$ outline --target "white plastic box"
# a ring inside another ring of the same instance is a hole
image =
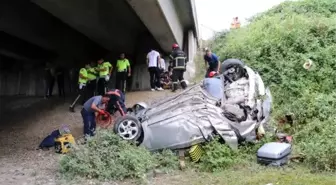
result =
[[[276,166],[280,166],[285,164],[287,163],[289,159],[289,155],[290,155],[292,150],[291,148],[291,144],[286,143],[270,142],[272,143],[267,143],[265,144],[258,150],[257,155],[257,162],[261,164]]]

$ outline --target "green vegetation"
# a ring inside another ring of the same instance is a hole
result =
[[[252,18],[250,24],[240,29],[222,33],[213,40],[213,51],[223,58],[239,58],[261,74],[265,84],[270,86],[274,100],[274,123],[287,114],[294,114],[295,119],[294,126],[287,131],[294,135],[295,147],[297,152],[301,152],[307,156],[305,162],[316,170],[335,170],[336,152],[335,143],[336,118],[336,45],[336,0],[302,0],[304,1],[286,2],[266,12]],[[313,61],[313,67],[308,70],[302,67],[307,60]]]
[[[163,151],[160,155],[156,153],[152,154],[144,148],[136,146],[128,142],[123,140],[112,132],[110,131],[99,131],[97,135],[87,141],[87,144],[78,146],[74,151],[65,156],[61,160],[61,173],[65,175],[66,178],[72,179],[78,176],[84,177],[89,179],[110,180],[121,180],[128,178],[140,179],[145,180],[147,173],[154,169],[159,169],[168,172],[178,168],[178,163],[177,156],[170,151]]]

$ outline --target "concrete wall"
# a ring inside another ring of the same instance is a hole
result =
[[[5,58],[0,56],[1,69],[0,70],[0,96],[18,95],[37,96],[44,96],[44,83],[43,79],[44,75],[44,67],[43,63],[36,63],[30,62],[30,63],[23,61],[12,59]],[[65,89],[66,93],[70,93],[70,86],[69,88],[70,82],[68,70],[65,75]],[[57,81],[55,81],[54,88],[54,95],[58,94]],[[60,63],[67,62],[66,59],[59,58],[54,61]],[[10,63],[10,65],[7,64]]]
[[[84,35],[70,27],[30,1],[23,0],[9,1],[0,1],[0,30],[2,38],[0,42],[0,60],[5,63],[9,63],[11,66],[0,69],[0,95],[43,95],[44,88],[43,81],[43,71],[45,62],[53,62],[65,66],[72,67],[77,65],[79,66],[88,61],[104,54],[107,51],[89,39]],[[10,61],[6,57],[13,58]],[[54,88],[54,92],[57,92],[57,88]]]
[[[72,0],[68,1],[52,0],[33,0],[33,2],[46,10],[56,17],[64,22],[74,29],[84,34],[91,39],[110,51],[132,53],[134,49],[135,41],[138,35],[148,30],[146,28],[125,0],[99,0],[94,1]]]
[[[196,39],[194,36],[194,32],[191,30],[189,30],[187,34],[188,42],[187,41],[188,46],[187,50],[188,56],[188,61],[186,73],[184,74],[184,78],[187,80],[191,80],[195,77],[196,69],[194,58],[196,54],[197,50],[197,46]]]
[[[158,3],[165,18],[170,28],[170,30],[173,34],[177,44],[182,45],[183,41],[183,34],[184,30],[180,20],[177,13],[176,8],[173,2],[173,0],[158,0]]]
[[[183,28],[176,12],[174,4],[171,0],[130,0],[126,0],[130,5],[144,24],[154,37],[161,47],[165,52],[170,52],[172,43],[177,43],[182,45],[183,37]]]
[[[18,0],[14,1],[0,1],[0,30],[39,46],[55,52],[60,55],[65,55],[83,60],[101,54],[100,51],[106,52],[102,48],[90,40],[82,34],[74,30],[36,5],[27,0]]]

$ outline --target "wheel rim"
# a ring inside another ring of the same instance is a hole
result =
[[[118,127],[118,133],[123,139],[128,140],[132,140],[137,136],[139,132],[139,128],[136,122],[131,120],[125,120],[121,122]]]

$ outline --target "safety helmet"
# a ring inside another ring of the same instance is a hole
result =
[[[172,45],[172,49],[178,48],[179,46],[179,45],[175,43]]]
[[[217,72],[215,71],[211,71],[209,74],[210,79],[211,78],[215,76],[216,74],[217,76]]]

